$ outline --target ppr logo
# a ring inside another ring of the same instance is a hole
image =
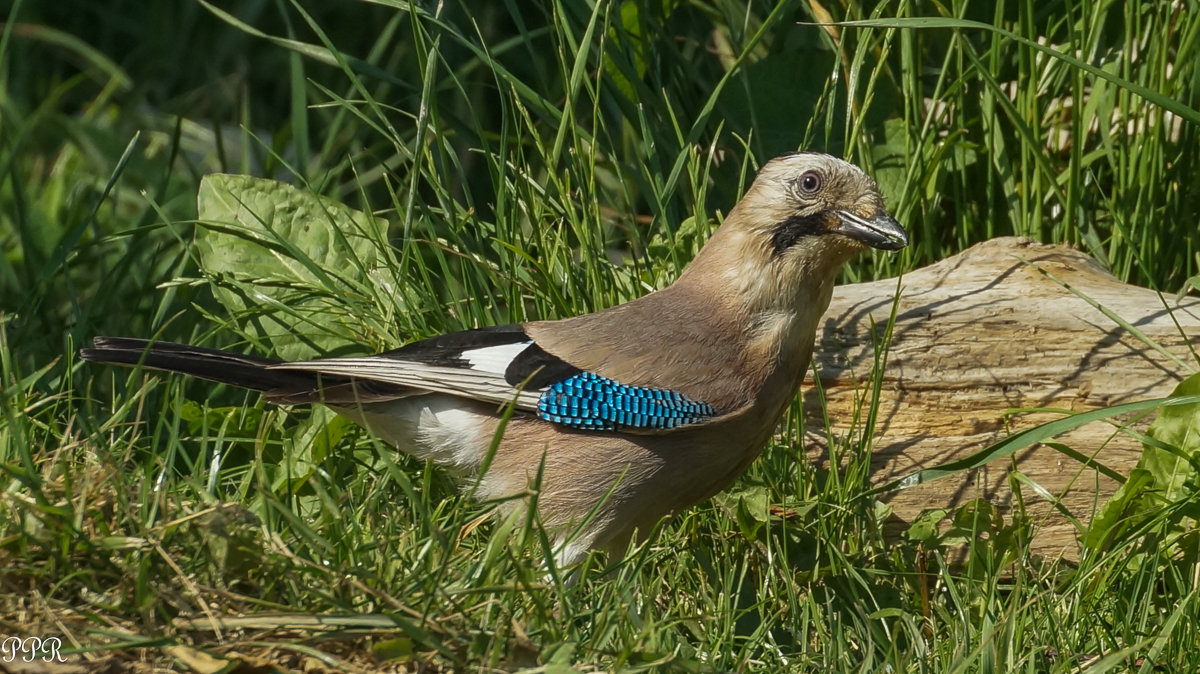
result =
[[[0,661],[7,663],[12,662],[19,658],[23,662],[31,662],[38,658],[45,662],[67,662],[60,655],[61,640],[57,637],[42,638],[34,636],[23,638],[14,637],[5,637],[0,643]]]

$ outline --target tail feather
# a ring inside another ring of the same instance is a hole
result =
[[[80,350],[80,358],[92,362],[135,366],[177,373],[260,392],[278,403],[305,403],[320,402],[349,404],[396,398],[411,392],[394,387],[381,387],[374,383],[298,370],[269,369],[284,361],[221,350],[169,342],[153,342],[143,339],[116,337],[95,337],[93,347]]]

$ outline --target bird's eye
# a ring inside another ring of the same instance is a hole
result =
[[[824,183],[821,176],[817,171],[808,171],[801,175],[798,181],[799,188],[801,192],[807,195],[812,195],[819,191]]]

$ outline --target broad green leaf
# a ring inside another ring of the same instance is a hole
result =
[[[355,317],[354,300],[366,297],[370,272],[380,264],[379,252],[386,244],[386,223],[321,196],[281,182],[244,176],[217,174],[204,177],[198,194],[199,225],[195,241],[203,272],[214,281],[214,295],[250,338],[269,340],[272,353],[286,359],[306,358],[360,342],[361,321]]]
[[[1146,442],[1138,467],[1143,468],[1153,475],[1156,487],[1165,500],[1172,502],[1183,498],[1189,490],[1187,482],[1197,476],[1193,462],[1200,458],[1200,404],[1192,404],[1162,408],[1147,433],[1150,437],[1178,450],[1173,452]],[[1179,384],[1173,392],[1172,396],[1200,395],[1200,374],[1194,374]]]
[[[925,511],[911,522],[904,535],[910,541],[931,543],[935,540],[939,534],[939,523],[951,512],[947,508],[938,508]]]
[[[1191,290],[1200,291],[1200,275],[1199,275],[1188,278],[1184,283],[1176,297],[1177,302],[1183,299]]]
[[[664,25],[676,7],[681,4],[678,0],[660,0],[656,2],[625,0],[619,7],[620,18],[616,21],[611,21],[607,33],[608,45],[603,55],[603,70],[620,92],[630,103],[639,104],[638,93],[639,86],[630,79],[642,80],[648,68],[648,56],[654,48],[655,28]],[[623,49],[630,60],[619,64],[613,57],[616,49]],[[631,66],[631,69],[622,69],[621,65]]]
[[[1101,550],[1107,547],[1118,530],[1125,525],[1132,523],[1132,517],[1140,510],[1139,506],[1146,492],[1153,483],[1153,475],[1146,470],[1135,468],[1126,480],[1103,507],[1098,515],[1091,521],[1082,537],[1083,546],[1095,550]]]
[[[753,486],[745,489],[717,495],[716,500],[734,516],[743,535],[749,540],[753,540],[762,526],[770,519],[769,506],[769,495],[764,487],[758,486]]]
[[[872,146],[871,152],[874,169],[872,175],[883,194],[894,198],[904,193],[908,170],[909,149],[906,140],[908,126],[903,119],[887,119],[882,126],[884,142]]]
[[[408,637],[401,637],[399,638],[387,639],[374,643],[371,647],[372,654],[378,659],[383,661],[394,660],[406,660],[410,658],[415,654],[416,650],[413,640]]]
[[[618,46],[624,46],[632,60],[633,74],[639,79],[644,76],[646,69],[646,51],[648,41],[642,30],[643,19],[640,14],[640,4],[627,0],[620,5],[620,20],[609,26],[608,33],[609,47],[604,54],[603,63],[604,72],[614,84],[619,92],[630,102],[637,102],[634,84],[614,59],[612,53]]]
[[[1161,512],[1164,505],[1188,498],[1193,491],[1197,473],[1194,463],[1200,459],[1200,402],[1162,407],[1149,429],[1138,464],[1129,477],[1093,520],[1083,538],[1084,545],[1094,550],[1104,550],[1120,531],[1136,526]],[[1200,392],[1200,374],[1195,374],[1180,383],[1173,392],[1172,397],[1195,396]]]
[[[955,511],[952,520],[954,526],[971,532],[977,532],[989,531],[1001,525],[994,507],[987,499],[975,499],[965,504]]]
[[[769,519],[769,496],[764,488],[746,490],[739,497],[736,514],[739,527],[747,540],[753,540],[759,530]]]

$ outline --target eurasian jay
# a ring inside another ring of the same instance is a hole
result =
[[[573,318],[474,329],[426,339],[377,355],[287,362],[214,349],[128,338],[99,337],[80,354],[85,360],[166,370],[255,390],[280,404],[321,403],[362,425],[392,445],[477,482],[478,496],[496,500],[528,490],[541,470],[537,507],[540,520],[557,542],[559,563],[571,564],[593,548],[622,552],[636,531],[645,534],[662,518],[710,497],[732,482],[759,453],[797,392],[811,358],[818,321],[830,302],[835,277],[844,262],[868,247],[895,251],[908,245],[906,232],[888,213],[875,183],[856,166],[824,154],[799,151],[768,161],[740,201],[673,285],[624,304]],[[484,475],[480,474],[508,405],[514,408]]]

